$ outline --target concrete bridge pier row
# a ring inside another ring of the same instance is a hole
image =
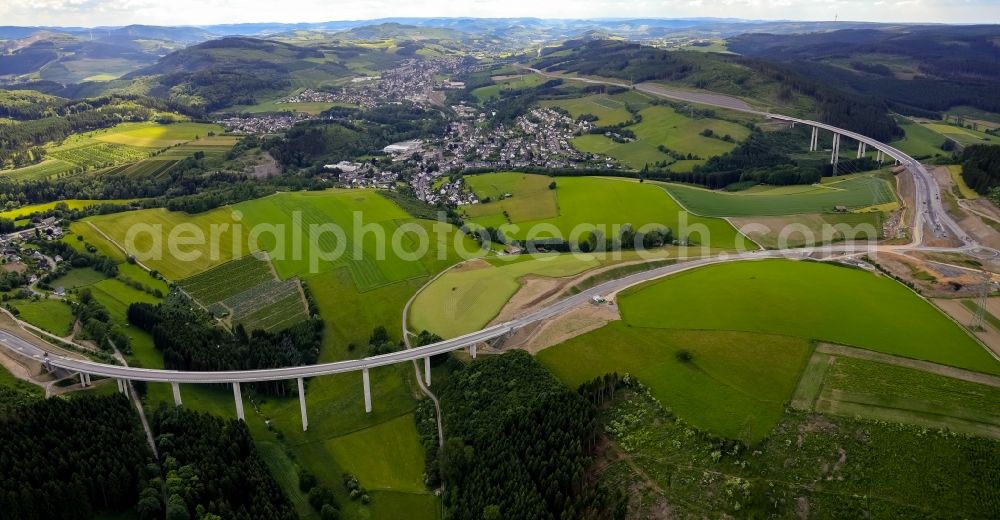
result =
[[[429,387],[431,386],[431,358],[432,357],[428,356],[424,358],[424,373],[425,385]]]
[[[362,369],[362,375],[364,391],[364,397],[365,409],[366,413],[371,413],[372,409],[371,392],[370,387],[370,383],[369,370],[367,367]]]
[[[876,161],[881,165],[884,161],[883,151],[878,149],[877,154]]]
[[[818,148],[818,127],[813,126],[812,129],[809,152],[815,152]]]
[[[182,401],[180,392],[179,383],[175,382],[170,382],[175,406],[182,406]]]
[[[239,381],[232,383],[233,388],[237,414],[237,419],[245,421],[244,407],[243,404],[241,390]]]
[[[308,430],[308,421],[306,404],[305,397],[304,383],[303,378],[297,378],[297,383],[300,405],[301,416],[302,424],[302,428],[304,432]]]
[[[126,384],[124,380],[120,379],[116,379],[117,386],[118,390],[118,392],[124,394],[125,392],[125,386]]]
[[[477,344],[473,344],[469,345],[469,354],[472,359],[475,359],[477,355]]]
[[[858,150],[856,159],[860,159],[862,158],[866,155],[867,149],[867,145],[863,142],[859,142]]]

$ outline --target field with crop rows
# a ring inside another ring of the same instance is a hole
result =
[[[278,279],[269,261],[253,255],[247,255],[183,280],[178,284],[185,292],[217,316],[227,316],[231,324],[241,323],[248,329],[278,330],[307,319],[308,315],[299,280],[295,278],[286,280]]]
[[[242,324],[249,330],[259,329],[268,330],[278,330],[307,319],[308,315],[302,296],[299,279],[281,280],[273,279],[258,284],[238,294],[232,296],[218,303],[230,312],[229,322]]]
[[[64,173],[72,171],[74,167],[72,164],[56,159],[49,158],[42,162],[34,165],[16,169],[0,171],[0,177],[17,182],[22,182],[45,179],[57,176]]]
[[[239,259],[234,260],[180,281],[179,285],[188,295],[207,306],[238,294],[259,284],[274,279],[274,275],[268,262],[258,258],[254,255],[248,255]]]
[[[94,142],[70,148],[57,148],[49,153],[52,157],[80,168],[88,170],[141,160],[149,156],[152,150],[147,148],[141,148],[111,143]]]

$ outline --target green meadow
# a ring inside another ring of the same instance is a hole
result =
[[[806,261],[766,260],[727,263],[688,271],[626,292],[619,299],[623,319],[632,326],[671,329],[734,330],[785,335],[826,341],[983,372],[1000,374],[1000,364],[965,331],[927,302],[894,280],[858,269]],[[746,295],[733,299],[733,294]]]
[[[106,279],[104,274],[89,268],[78,268],[71,270],[64,275],[54,280],[51,285],[54,287],[62,287],[68,290],[91,285]]]
[[[897,118],[897,124],[904,130],[905,136],[903,139],[893,142],[893,146],[914,157],[924,157],[937,155],[946,153],[940,148],[946,138],[939,133],[921,124],[905,118]]]
[[[91,243],[103,251],[110,251],[117,248],[101,235],[85,228],[90,223],[150,268],[158,271],[169,280],[180,280],[246,253],[239,250],[246,245],[246,227],[241,225],[238,240],[234,240],[232,208],[223,207],[195,215],[170,211],[160,208],[97,216],[71,225],[71,230],[85,236],[85,240]],[[168,254],[168,239],[171,231],[182,237],[192,237],[199,233],[207,239],[204,243],[193,245],[182,245],[177,248],[183,255]],[[207,242],[215,229],[218,233],[217,248],[212,248]]]
[[[812,351],[809,340],[794,337],[731,331],[699,331],[641,327],[619,321],[540,352],[537,358],[571,388],[609,372],[628,373],[649,387],[651,395],[693,426],[720,435],[753,443],[763,439],[784,414],[785,404],[792,396],[802,370]],[[691,361],[680,361],[677,356],[681,349],[691,354]]]
[[[692,426],[725,437],[755,443],[767,437],[772,428],[781,421],[802,380],[816,397],[823,390],[816,409],[842,415],[891,419],[894,414],[916,424],[939,426],[950,423],[913,419],[939,403],[946,412],[954,409],[954,425],[965,419],[996,421],[995,407],[984,407],[993,391],[975,385],[912,370],[890,366],[884,371],[843,357],[844,367],[829,371],[811,361],[825,356],[812,351],[816,339],[995,374],[1000,373],[1000,364],[966,332],[924,300],[895,281],[857,269],[805,261],[765,260],[727,263],[695,269],[624,291],[617,299],[623,319],[540,352],[537,357],[571,388],[608,372],[629,373],[650,388],[651,395]],[[899,371],[899,381],[885,377]]]
[[[207,136],[209,132],[222,134],[223,130],[219,125],[201,123],[185,122],[178,122],[170,124],[161,124],[153,122],[145,123],[124,123],[109,129],[94,131],[88,136],[100,141],[130,146],[150,148],[165,148]]]
[[[406,414],[367,429],[331,439],[327,443],[334,457],[348,467],[354,468],[353,473],[365,486],[375,489],[419,493],[424,493],[425,487],[422,483],[424,468],[423,451],[416,428],[415,420],[412,414]]]
[[[553,236],[552,232],[540,229],[530,234],[532,226],[543,225],[558,230],[558,236],[569,239],[573,230],[588,231],[596,226],[603,226],[608,234],[612,225],[631,224],[634,230],[651,223],[671,228],[677,237],[682,220],[690,227],[690,239],[695,243],[717,247],[732,247],[736,239],[736,233],[732,226],[724,220],[690,215],[668,196],[659,186],[627,180],[595,177],[549,177],[508,172],[466,176],[467,181],[477,194],[497,193],[496,187],[513,194],[511,198],[485,205],[472,211],[477,215],[470,218],[471,222],[485,226],[501,227],[508,222],[518,228],[507,226],[500,228],[511,238],[520,239]],[[547,198],[554,197],[558,214],[550,213],[551,204]],[[547,184],[556,181],[556,190],[550,190]],[[544,204],[545,213],[542,217],[539,209]]]
[[[597,124],[601,126],[614,126],[628,121],[633,117],[626,108],[626,102],[618,95],[598,94],[579,98],[541,101],[540,105],[547,107],[559,107],[567,111],[575,118],[585,114],[597,116]]]
[[[20,319],[45,331],[60,337],[69,335],[75,321],[72,310],[68,304],[59,299],[44,299],[36,301],[28,300],[12,300],[11,305],[18,310]]]
[[[685,208],[698,215],[721,217],[765,216],[824,213],[831,212],[838,206],[844,206],[849,209],[858,209],[890,203],[897,201],[891,178],[887,174],[875,173],[864,173],[845,176],[826,178],[819,185],[771,186],[758,186],[741,192],[725,192],[671,183],[658,183]]]
[[[558,180],[542,175],[512,172],[503,172],[494,174],[469,175],[464,177],[466,183],[483,202],[489,196],[490,202],[464,206],[461,211],[481,225],[498,227],[508,221],[504,214],[508,215],[511,222],[518,222],[558,217],[559,211],[556,190],[552,190],[548,187],[554,180],[558,185]]]
[[[415,220],[399,207],[372,191],[354,190],[331,190],[323,192],[282,193],[194,215],[157,209],[94,217],[87,220],[169,280],[181,280],[255,251],[268,251],[280,278],[312,275],[343,267],[347,268],[356,286],[366,290],[412,278],[428,276],[428,265],[438,262],[437,251],[452,244],[455,231],[452,226]],[[161,244],[165,253],[171,231],[182,237],[202,236],[206,239],[200,244],[179,246],[180,255],[164,254],[160,257],[143,260],[143,256]],[[407,252],[416,251],[420,233],[429,236],[430,257],[414,262],[403,260],[390,245],[394,236]],[[335,224],[343,231],[343,235],[324,230],[328,224]],[[323,253],[334,253],[343,252],[334,259],[323,259]],[[438,229],[447,244],[438,243]],[[355,219],[357,219],[359,236],[355,236]],[[73,231],[87,233],[77,227]]]
[[[850,417],[861,416],[893,422],[899,422],[993,437],[1000,437],[1000,388],[939,375],[915,369],[837,355],[833,362],[823,361],[828,367],[818,387],[813,389],[815,401],[811,409],[825,413]]]
[[[48,159],[38,164],[3,172],[3,177],[15,181],[25,181],[45,179],[68,173],[93,170],[140,161],[149,157],[158,150],[206,137],[209,132],[222,133],[223,129],[217,125],[204,123],[180,122],[165,124],[154,122],[122,123],[110,128],[71,135],[62,142],[45,144]]]
[[[415,299],[409,315],[411,330],[427,330],[447,338],[454,337],[478,330],[491,321],[521,286],[522,279],[527,276],[560,277],[575,275],[601,265],[598,260],[587,255],[564,255],[552,254],[530,259],[495,265],[484,261],[473,261],[451,269],[420,292]]]
[[[472,95],[481,103],[499,97],[502,91],[511,90],[521,90],[539,85],[545,81],[544,77],[534,74],[524,74],[526,75],[499,76],[495,77],[494,84],[477,88],[472,91]]]
[[[968,146],[978,144],[991,144],[995,137],[983,132],[945,123],[925,123],[925,127],[942,135],[956,142],[962,146]]]
[[[657,148],[661,145],[684,154],[692,154],[702,159],[726,153],[735,147],[735,143],[744,139],[749,135],[749,128],[739,124],[711,118],[692,118],[668,106],[656,105],[641,110],[642,122],[628,127],[636,136],[636,140],[626,143],[618,143],[603,135],[589,134],[573,139],[574,146],[581,151],[608,155],[635,169],[642,169],[646,164],[673,160]],[[678,171],[688,171],[701,161],[685,161],[673,168]],[[702,132],[709,129],[713,131],[715,137],[705,137]],[[721,139],[725,135],[730,135],[734,142],[728,142]]]
[[[125,204],[132,201],[128,200],[91,200],[70,199],[57,201],[23,206],[15,209],[0,212],[0,218],[13,219],[18,219],[27,217],[35,213],[39,213],[51,210],[60,205],[65,205],[67,209],[72,210],[83,209],[91,206],[103,204]]]

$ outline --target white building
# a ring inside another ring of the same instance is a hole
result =
[[[330,164],[324,165],[324,169],[329,170],[338,169],[344,173],[353,173],[360,169],[363,166],[359,163],[347,161],[341,161],[335,164]]]
[[[420,149],[423,144],[422,140],[410,140],[391,144],[383,148],[383,152],[391,154],[403,154],[415,152]]]

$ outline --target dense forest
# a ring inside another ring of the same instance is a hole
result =
[[[86,520],[133,512],[142,520],[166,519],[239,520],[275,519],[282,520],[298,518],[295,511],[256,450],[246,424],[173,407],[161,407],[150,418],[160,460],[155,459],[131,402],[122,395],[40,399],[23,391],[0,387],[0,397],[20,396],[17,404],[4,400],[0,407],[0,516],[3,520]]]
[[[1000,57],[995,42],[1000,33],[995,26],[931,26],[896,29],[857,29],[789,35],[759,34],[745,34],[729,39],[728,47],[734,51],[752,58],[784,63],[790,68],[817,81],[837,84],[864,96],[885,100],[897,112],[925,116],[959,105],[968,105],[987,111],[1000,112]],[[917,77],[898,79],[890,66],[878,63],[862,64],[871,61],[870,55],[891,56],[893,64],[906,64],[917,72]],[[854,56],[850,70],[835,63],[846,56]]]
[[[989,193],[1000,186],[1000,145],[973,145],[965,148],[961,154],[962,168],[962,175],[969,187],[982,194]]]
[[[158,473],[137,416],[126,398],[116,395],[107,397],[81,397],[67,400],[58,398],[35,401],[18,408],[17,413],[0,419],[0,509],[0,519],[22,520],[79,519],[93,518],[97,512],[117,512],[131,509],[136,502],[142,482]]]
[[[594,449],[598,431],[595,407],[579,394],[566,388],[530,355],[522,351],[513,351],[504,355],[482,358],[451,375],[440,393],[442,412],[447,438],[436,459],[440,476],[446,486],[444,503],[453,519],[494,519],[509,518],[532,519],[617,518],[624,511],[622,497],[595,486],[588,479],[591,461],[589,454]]]
[[[536,64],[538,68],[603,77],[618,78],[636,83],[655,80],[692,82],[697,88],[720,89],[708,78],[724,78],[727,86],[747,84],[754,75],[758,81],[767,81],[779,86],[782,97],[790,97],[793,92],[815,99],[819,120],[885,141],[902,136],[902,131],[888,115],[888,106],[883,99],[857,95],[840,89],[835,89],[784,64],[778,64],[736,56],[685,52],[672,52],[641,45],[612,40],[570,40],[559,46],[545,49]]]
[[[243,370],[297,366],[315,363],[318,357],[323,325],[322,321],[314,318],[275,333],[259,330],[247,331],[240,325],[236,325],[232,334],[216,325],[208,314],[193,305],[189,299],[178,291],[172,291],[163,302],[155,306],[147,303],[132,303],[127,310],[128,321],[133,325],[152,334],[156,348],[163,353],[165,368],[179,370]],[[282,395],[288,394],[288,381],[254,383],[254,388]]]
[[[261,96],[274,95],[292,86],[290,73],[296,70],[315,67],[315,63],[304,61],[324,57],[323,52],[276,41],[244,37],[229,37],[209,41],[174,52],[162,58],[156,64],[127,74],[124,79],[150,77],[154,83],[153,93],[173,101],[185,104],[198,113],[206,113],[237,105],[255,104]]]
[[[226,420],[209,414],[190,411],[180,407],[160,406],[150,419],[161,461],[163,483],[166,488],[167,503],[164,508],[167,519],[180,519],[289,520],[297,518],[297,514],[257,451],[246,423],[242,421]],[[145,493],[137,508],[143,519],[161,518],[153,493]]]

